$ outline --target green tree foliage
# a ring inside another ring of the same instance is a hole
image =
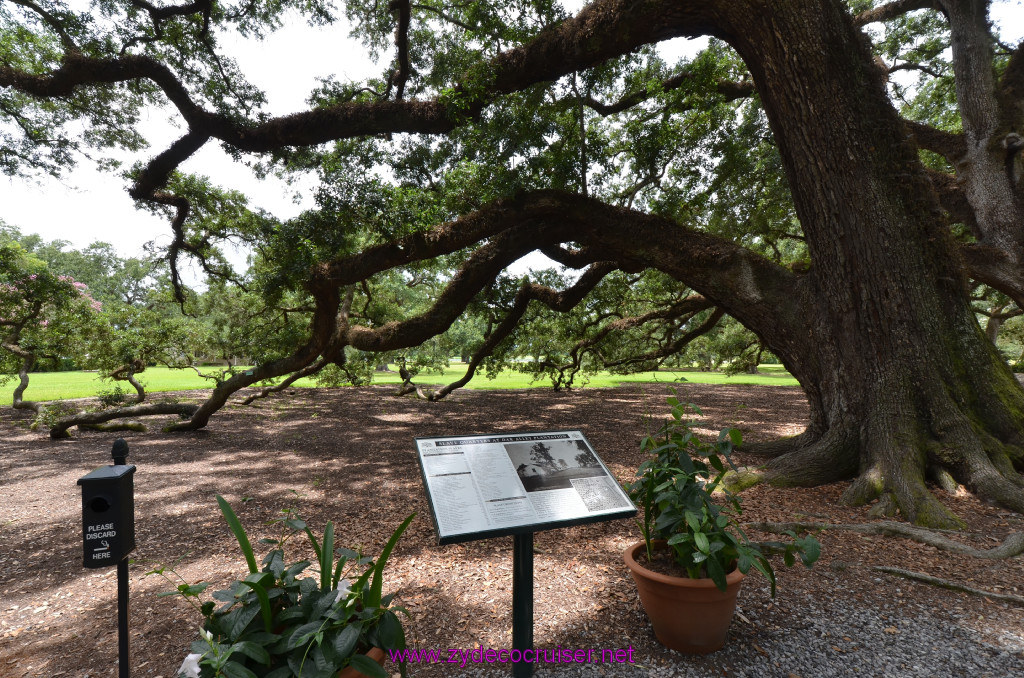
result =
[[[109,244],[96,242],[83,250],[72,250],[65,241],[46,242],[34,235],[22,235],[18,229],[4,225],[0,232],[0,288],[2,292],[0,324],[4,331],[0,353],[0,379],[7,381],[17,374],[20,380],[14,394],[14,406],[36,410],[42,424],[63,425],[77,416],[71,405],[38,403],[22,400],[29,383],[29,372],[45,369],[96,369],[100,376],[113,382],[115,386],[101,398],[103,406],[122,406],[129,400],[120,383],[127,382],[136,391],[135,404],[145,400],[144,385],[139,377],[149,365],[160,364],[181,367],[192,364],[209,338],[201,322],[182,316],[166,291],[161,302],[161,281],[154,261],[119,257]]]
[[[1024,205],[1020,168],[1024,46],[1003,45],[989,24],[986,1],[698,0],[595,0],[574,13],[552,0],[492,2],[201,2],[156,6],[132,0],[100,0],[84,11],[56,0],[20,0],[0,5],[0,99],[7,173],[56,171],[83,148],[133,148],[142,110],[163,105],[181,123],[182,137],[131,168],[129,193],[144,207],[168,216],[169,284],[180,307],[203,317],[217,354],[251,358],[252,369],[219,373],[210,397],[181,428],[199,428],[240,389],[283,377],[287,381],[330,369],[336,379],[362,379],[371,367],[393,359],[407,376],[403,390],[441,399],[480,370],[512,365],[567,388],[598,367],[626,370],[685,360],[690,349],[705,363],[750,369],[763,349],[773,352],[802,383],[812,412],[806,434],[767,447],[766,481],[802,485],[854,478],[844,498],[935,525],[958,524],[926,488],[927,477],[953,477],[1006,506],[1024,510],[1024,393],[976,321],[1009,314],[994,289],[1020,308],[1024,300]],[[357,83],[326,77],[301,111],[277,118],[218,41],[227,33],[259,37],[281,25],[287,7],[310,23],[335,25],[343,16],[365,52],[379,58],[379,74]],[[211,142],[263,172],[316,178],[312,207],[284,221],[250,208],[242,196],[181,168]],[[470,358],[466,377],[433,392],[415,388],[412,377],[458,353]],[[539,251],[569,270],[522,276],[507,273],[514,261]],[[185,291],[177,265],[184,258],[197,262],[212,279],[203,296]],[[254,254],[246,275],[226,267],[218,248],[228,241],[247,243]],[[696,55],[668,59],[660,43],[703,36],[709,40]]]
[[[0,349],[1,380],[7,381],[13,374],[21,374],[22,382],[15,394],[16,406],[25,387],[26,374],[40,359],[58,363],[62,361],[84,361],[89,358],[85,351],[90,339],[100,333],[102,304],[91,296],[86,285],[67,275],[62,275],[50,270],[46,263],[25,250],[11,239],[0,237]]]

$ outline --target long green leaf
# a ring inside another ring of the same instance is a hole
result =
[[[417,514],[414,512],[407,517],[391,536],[384,548],[373,569],[373,576],[368,599],[365,601],[367,606],[372,607],[379,607],[381,600],[383,581],[382,573],[385,565],[392,551],[402,534]]]
[[[248,565],[250,573],[258,573],[258,568],[253,550],[245,531],[236,515],[226,500],[220,495],[215,496],[222,512],[239,545]]]
[[[710,554],[710,544],[707,535],[701,532],[695,532],[693,536],[696,545],[699,551],[705,554]]]
[[[352,623],[345,627],[339,634],[335,640],[334,649],[338,654],[340,659],[345,659],[354,651],[357,645],[362,627],[359,623]]]
[[[320,560],[321,590],[325,592],[331,590],[331,581],[333,572],[334,540],[334,531],[333,522],[328,521],[325,530]]]
[[[314,621],[302,625],[298,627],[289,639],[287,645],[287,649],[290,650],[305,644],[314,638],[321,629],[322,623],[318,621]]]
[[[262,583],[263,578],[268,575],[261,573],[252,573],[242,580],[242,583],[251,588],[255,593],[259,601],[265,629],[268,633],[272,633],[272,621],[273,615],[268,595],[266,590]]]
[[[337,590],[344,567],[348,559],[344,556],[340,556],[334,570],[331,585],[331,590]]]
[[[227,636],[228,639],[234,641],[241,637],[249,625],[260,612],[260,605],[249,603],[238,607],[223,615],[220,619],[219,623],[221,628]]]
[[[320,545],[308,525],[303,528],[304,529],[312,544],[316,557],[317,561],[319,561],[321,557],[321,549]]]
[[[265,665],[270,665],[271,661],[270,655],[264,647],[254,642],[248,641],[240,641],[232,645],[231,649],[245,655],[258,662]]]
[[[776,594],[776,578],[773,570],[769,562],[763,558],[754,558],[752,563],[753,567],[762,573],[770,582],[770,594],[773,599]]]
[[[227,678],[257,678],[256,674],[241,664],[234,661],[227,661],[221,668],[221,674]]]
[[[405,638],[402,625],[395,612],[386,611],[380,620],[378,630],[379,638],[384,649],[405,649]]]

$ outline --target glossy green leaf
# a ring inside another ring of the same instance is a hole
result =
[[[390,610],[385,612],[381,618],[378,629],[378,634],[384,649],[404,649],[405,645],[405,637],[402,625],[396,614]]]
[[[233,644],[230,648],[234,651],[243,654],[260,663],[266,665],[270,665],[270,656],[266,649],[261,645],[251,641],[241,641]]]
[[[264,622],[265,631],[270,632],[272,629],[272,619],[273,615],[266,589],[264,588],[263,583],[268,576],[266,573],[254,573],[249,575],[241,581],[244,585],[251,587],[258,599]]]
[[[229,640],[237,640],[260,612],[260,604],[249,604],[237,606],[232,610],[220,618],[220,625]]]
[[[707,554],[710,552],[710,546],[707,535],[702,532],[695,532],[693,535],[695,544],[700,552]]]
[[[350,666],[351,666],[369,678],[389,678],[387,672],[376,662],[365,655],[358,654],[351,657]]]
[[[344,659],[354,652],[358,642],[362,628],[357,622],[344,627],[338,635],[334,643],[334,648],[340,658]]]
[[[322,623],[318,621],[314,621],[298,626],[289,639],[287,645],[287,649],[291,650],[304,645],[310,642],[322,628]]]
[[[228,661],[221,667],[221,671],[225,678],[258,678],[254,672],[235,661]]]
[[[706,562],[709,577],[710,577],[718,589],[722,591],[725,591],[727,587],[726,572],[720,563],[715,558],[709,558]]]

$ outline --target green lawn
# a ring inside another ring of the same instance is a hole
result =
[[[101,391],[109,391],[114,388],[113,383],[100,380],[96,372],[71,371],[64,372],[30,373],[30,384],[24,395],[25,399],[45,401],[57,399],[79,398],[95,396]],[[164,367],[153,367],[147,369],[139,378],[149,392],[157,392],[200,389],[213,387],[211,383],[198,377],[192,370],[174,370]],[[121,382],[121,388],[133,394],[135,390],[125,382]],[[17,381],[4,385],[4,390],[12,391]]]
[[[591,387],[606,387],[635,382],[656,382],[671,383],[682,379],[695,383],[722,384],[761,384],[794,386],[798,383],[779,365],[761,365],[757,375],[744,374],[731,377],[719,372],[703,372],[694,370],[647,372],[629,375],[615,375],[605,372],[592,376],[585,385]],[[96,396],[101,391],[113,389],[112,383],[101,381],[95,372],[66,372],[36,373],[30,374],[30,385],[25,394],[26,399],[43,401]],[[140,377],[148,392],[160,392],[212,388],[212,383],[202,379],[191,370],[173,370],[163,367],[154,367],[146,370]],[[478,374],[466,387],[478,389],[504,389],[548,387],[548,381],[530,382],[529,375],[507,371],[492,380]],[[443,376],[436,373],[420,373],[415,382],[427,385],[441,385],[456,380],[464,374],[464,365],[454,364],[446,370]],[[374,383],[396,384],[401,381],[397,372],[375,373]],[[309,378],[295,382],[297,387],[309,387],[317,385]],[[14,382],[9,382],[3,389],[13,390]],[[123,389],[132,392],[130,385],[122,384]],[[585,384],[578,381],[577,386]]]

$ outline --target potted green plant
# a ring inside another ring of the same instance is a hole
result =
[[[699,414],[701,410],[692,404],[681,404],[675,394],[668,399],[673,415],[654,435],[643,438],[640,448],[653,456],[640,465],[636,480],[624,486],[642,513],[638,521],[644,539],[628,548],[624,556],[659,642],[673,649],[690,653],[709,653],[723,646],[742,578],[753,568],[767,576],[774,597],[777,579],[765,552],[781,552],[788,567],[799,557],[808,568],[818,559],[821,547],[815,538],[789,533],[790,542],[751,543],[737,520],[742,512],[739,498],[724,486],[722,480],[733,463],[730,455],[742,438],[737,429],[722,430],[714,444],[701,441],[686,418],[688,408]]]
[[[392,595],[383,595],[383,571],[390,554],[415,514],[405,519],[392,534],[376,560],[349,549],[335,548],[333,523],[328,522],[321,540],[317,539],[301,517],[289,508],[278,521],[283,533],[279,539],[263,540],[273,546],[259,568],[248,536],[230,505],[218,494],[217,502],[246,560],[248,572],[225,589],[214,593],[212,601],[200,602],[200,596],[209,585],[181,583],[176,590],[163,595],[183,595],[204,616],[201,631],[177,674],[189,678],[268,678],[358,676],[388,678],[382,667],[384,650],[405,648],[403,625],[396,613],[406,611],[390,604]],[[289,538],[301,532],[309,537],[316,557],[315,576],[299,576],[313,564],[307,559],[286,565],[284,547]],[[172,568],[160,567],[150,572],[170,579]]]

